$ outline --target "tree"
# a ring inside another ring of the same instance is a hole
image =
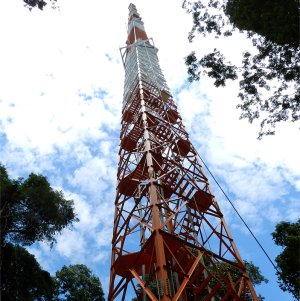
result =
[[[262,275],[260,270],[259,267],[255,266],[251,261],[249,262],[245,260],[244,262],[246,269],[247,272],[250,278],[252,284],[255,286],[259,285],[263,283],[268,283],[268,279],[267,279]],[[241,273],[241,271],[235,268],[227,263],[223,262],[220,262],[217,264],[220,271],[223,273],[226,278],[227,274],[227,270],[231,270],[231,274],[233,275],[232,279],[235,283],[239,278]],[[252,300],[251,296],[248,294],[246,294],[246,300]],[[265,298],[260,295],[258,296],[259,300],[265,300],[263,299]],[[221,299],[223,297],[224,293],[217,296]]]
[[[217,277],[219,272],[221,272],[224,276],[226,279],[228,276],[228,272],[229,270],[232,277],[232,281],[235,282],[239,279],[241,275],[241,271],[233,266],[225,262],[217,262],[216,265],[218,268],[218,273],[215,268],[213,265],[210,269],[213,274]],[[244,263],[245,267],[250,279],[253,286],[255,286],[259,285],[263,283],[268,283],[268,279],[265,278],[261,273],[260,269],[250,261],[249,262],[245,260]],[[221,287],[217,295],[216,294],[217,300],[221,300],[225,293],[222,289]],[[248,294],[250,293],[246,293],[246,300],[252,300],[252,297]],[[258,296],[259,300],[265,300],[263,299],[265,298],[260,295]]]
[[[299,254],[300,246],[300,218],[296,223],[285,222],[281,222],[276,226],[275,230],[272,234],[274,242],[279,246],[283,247],[283,251],[277,256],[275,260],[280,271],[277,274],[279,281],[280,288],[284,291],[287,291],[293,294],[295,300],[299,300],[300,296],[300,287],[299,283],[300,275],[300,258]]]
[[[265,278],[261,273],[259,267],[255,266],[252,262],[244,261],[245,266],[248,274],[253,285],[254,286],[260,285],[262,283],[268,283],[268,279]],[[218,268],[218,272],[222,272],[226,278],[227,274],[227,270],[231,270],[233,277],[233,282],[237,281],[239,277],[240,272],[238,269],[234,269],[233,266],[225,262],[219,262],[215,264]],[[156,297],[157,295],[157,285],[156,281],[148,283],[148,288],[153,292]],[[221,300],[224,295],[224,290],[223,292],[221,287],[215,295],[216,300]],[[187,291],[188,300],[194,300],[194,295],[192,291]],[[214,266],[210,266],[212,267],[207,267],[210,271],[217,276],[217,272]],[[139,295],[142,296],[142,287],[138,284],[137,286],[140,293]],[[260,294],[258,297],[261,301],[265,299]],[[245,300],[251,300],[251,297],[247,295]],[[130,301],[137,301],[140,300],[136,297]],[[148,296],[146,296],[146,301],[150,300]],[[216,284],[212,282],[212,287]]]
[[[12,301],[16,301],[18,300],[23,301],[46,300],[53,300],[55,289],[55,283],[49,273],[41,268],[35,257],[24,248],[19,246],[15,246],[10,243],[6,243],[1,249],[1,254],[2,268],[1,270],[6,272],[1,274],[1,280],[0,284],[1,292],[1,300]]]
[[[43,10],[46,5],[50,3],[52,8],[57,8],[57,0],[50,0],[46,1],[42,0],[23,0],[24,2],[24,6],[30,9],[30,10],[37,7],[38,9]]]
[[[21,246],[28,246],[38,241],[48,241],[52,245],[55,241],[55,235],[74,222],[78,220],[74,212],[73,201],[65,199],[62,193],[52,189],[49,183],[45,177],[31,173],[27,179],[20,178],[16,180],[10,179],[5,167],[0,164],[0,220],[1,230],[0,234],[1,238],[0,242],[1,256],[0,261],[1,283],[1,294],[2,300],[51,300],[55,290],[54,282],[50,275],[47,271],[42,270],[35,257]]]
[[[214,34],[216,38],[220,36],[228,37],[237,30],[246,32],[255,49],[256,54],[252,54],[248,51],[244,51],[241,66],[232,65],[217,49],[199,59],[194,51],[185,58],[190,81],[197,81],[203,73],[214,79],[215,87],[225,86],[226,80],[239,80],[240,91],[238,95],[242,102],[237,106],[242,112],[240,118],[246,118],[251,123],[256,119],[261,119],[261,128],[258,136],[274,134],[274,128],[278,122],[290,120],[296,123],[300,118],[300,58],[299,35],[299,0],[280,0],[276,1],[268,0],[261,1],[257,0],[207,0],[208,4],[203,0],[194,2],[183,0],[183,8],[193,16],[193,26],[189,36],[189,41],[192,42],[196,33],[204,36]]]
[[[56,273],[56,279],[59,297],[58,300],[75,301],[104,301],[104,295],[102,287],[99,278],[92,274],[91,270],[90,270],[84,265],[76,264],[78,265],[63,266],[61,270]]]
[[[0,246],[1,250],[0,266],[1,270],[1,300],[20,300],[24,301],[49,300],[104,301],[104,296],[100,281],[85,265],[76,265],[63,268],[56,273],[56,277],[52,278],[48,272],[43,270],[35,258],[22,246],[28,246],[38,241],[48,241],[52,245],[56,242],[55,235],[78,220],[74,212],[73,201],[65,199],[62,192],[53,190],[45,176],[31,173],[27,179],[20,178],[13,180],[9,177],[5,167],[0,164],[0,188],[1,238]]]
[[[245,260],[244,262],[246,269],[251,281],[254,286],[259,285],[263,283],[268,283],[268,279],[265,278],[261,273],[260,268],[255,265],[251,261],[249,262]]]
[[[44,176],[31,173],[27,179],[20,178],[16,180],[10,179],[4,166],[0,165],[0,196],[1,202],[0,206],[1,220],[1,246],[6,242],[10,242],[14,244],[19,244],[23,246],[28,246],[38,241],[48,241],[52,245],[55,241],[55,235],[60,232],[66,227],[70,226],[73,222],[78,221],[74,212],[73,201],[65,199],[62,192],[53,190],[46,178]]]
[[[84,265],[75,265],[67,267],[64,266],[60,271],[56,272],[56,277],[51,277],[50,273],[42,269],[34,256],[28,252],[25,248],[19,246],[15,246],[10,243],[6,243],[4,247],[1,249],[2,271],[6,271],[2,275],[0,284],[1,292],[1,300],[10,301],[54,301],[52,300],[61,301],[104,301],[104,295],[99,278],[93,275],[89,269]]]

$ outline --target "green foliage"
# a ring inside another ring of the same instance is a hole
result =
[[[16,300],[24,301],[47,300],[53,300],[55,289],[55,283],[50,275],[47,271],[42,270],[39,264],[36,260],[34,256],[30,254],[27,250],[22,247],[13,245],[9,243],[1,248],[1,281],[0,285],[1,289],[1,300],[10,301],[18,301]]]
[[[57,8],[57,0],[50,0],[46,1],[42,0],[23,0],[24,2],[24,6],[31,10],[33,8],[37,8],[41,10],[43,10],[45,6],[49,3],[50,3],[52,8]]]
[[[188,38],[192,42],[196,34],[204,36],[213,34],[216,38],[220,36],[227,37],[237,30],[246,31],[248,36],[256,50],[255,54],[245,51],[243,55],[243,60],[240,67],[235,66],[230,62],[216,49],[212,53],[205,55],[199,60],[193,52],[185,58],[190,81],[200,80],[202,72],[215,79],[215,87],[224,86],[227,79],[235,80],[239,79],[241,103],[237,106],[242,112],[240,117],[245,118],[252,122],[256,119],[261,118],[261,128],[259,136],[274,134],[274,128],[278,122],[290,120],[294,122],[299,121],[300,117],[300,58],[299,35],[299,1],[293,0],[266,1],[252,0],[209,0],[207,4],[200,0],[194,2],[183,0],[183,7],[187,12],[192,14],[193,20],[193,26]]]
[[[191,81],[196,80],[200,80],[200,76],[201,72],[198,66],[202,66],[208,70],[203,73],[215,79],[214,85],[217,87],[221,86],[225,86],[226,79],[230,79],[234,80],[237,79],[236,68],[237,67],[224,64],[224,56],[216,49],[214,49],[214,52],[204,56],[204,57],[197,62],[196,56],[194,51],[188,56],[186,57],[185,62],[188,67],[189,78]]]
[[[268,39],[268,40],[280,45],[290,45],[296,47],[299,45],[299,2],[294,0],[263,0],[265,1],[257,0],[228,0],[226,6],[226,15],[228,15],[230,20],[235,26],[241,30],[246,30],[255,32]]]
[[[102,287],[99,278],[92,274],[92,272],[84,265],[70,265],[69,267],[63,266],[61,270],[56,273],[56,280],[58,288],[59,298],[58,300],[75,301],[104,301],[104,295]]]
[[[52,245],[55,241],[55,235],[77,220],[74,212],[73,201],[66,200],[61,192],[53,190],[45,177],[31,173],[27,179],[20,178],[16,180],[10,179],[5,167],[0,164],[0,186],[1,240],[1,258],[0,262],[1,278],[1,300],[11,301],[15,300],[26,301],[62,300],[87,301],[104,301],[104,296],[100,281],[85,265],[76,265],[62,268],[53,279],[47,271],[42,270],[35,257],[22,247],[38,241],[49,241]]]
[[[252,262],[244,261],[245,266],[248,274],[252,283],[254,286],[259,285],[263,283],[268,283],[268,279],[267,279],[262,275],[260,270],[259,267],[255,266]]]
[[[5,167],[0,164],[0,203],[1,239],[0,243],[1,253],[1,294],[2,300],[53,300],[53,296],[55,289],[55,284],[49,273],[41,269],[34,256],[21,246],[29,246],[38,241],[49,241],[52,245],[55,241],[55,235],[77,220],[74,213],[73,202],[65,199],[62,193],[52,189],[46,178],[40,175],[32,174],[26,179],[20,178],[16,180],[10,179]]]
[[[0,207],[1,213],[1,243],[10,242],[25,246],[30,245],[37,241],[49,241],[52,245],[55,241],[55,235],[77,220],[74,212],[73,201],[66,200],[61,192],[53,190],[45,177],[41,175],[32,174],[26,179],[20,178],[17,180],[10,179],[4,166],[0,165],[0,185],[1,189],[0,193],[1,203]]]
[[[0,300],[11,301],[54,301],[104,301],[104,293],[99,278],[93,275],[89,269],[84,265],[72,265],[68,267],[64,266],[60,271],[56,272],[56,277],[51,277],[49,273],[41,268],[33,255],[28,252],[25,248],[7,243],[1,249],[1,280],[0,284],[1,292]]]
[[[214,266],[213,265],[207,266],[208,270],[218,278],[220,273],[224,275],[224,278],[228,278],[227,272],[230,271],[233,282],[236,282],[240,277],[242,273],[240,269],[236,268],[236,267],[225,262],[216,262]],[[268,283],[268,279],[265,278],[261,273],[259,267],[255,266],[252,262],[244,261],[245,266],[248,274],[254,287],[263,283]],[[147,281],[147,286],[152,292],[157,297],[157,285],[155,280]],[[225,292],[221,287],[214,295],[216,301],[221,300],[225,293]],[[137,283],[137,290],[139,293],[139,298],[137,297],[133,298],[131,301],[143,300],[143,295],[141,286]],[[194,300],[194,293],[190,290],[187,289],[186,293],[187,293],[188,300]],[[252,300],[252,297],[248,294],[246,296],[246,300]],[[265,299],[263,298],[260,294],[257,298],[261,301]],[[209,283],[214,287],[215,283],[213,280]],[[146,301],[151,300],[146,294]]]
[[[229,264],[225,262],[220,262],[216,263],[218,270],[218,272],[214,267],[210,271],[218,277],[218,273],[223,273],[224,278],[228,278],[228,271],[230,271],[230,274],[232,278],[233,282],[235,282],[241,277],[242,273],[242,271],[234,266]],[[252,262],[244,261],[244,264],[247,272],[250,278],[252,284],[255,286],[259,285],[263,283],[268,283],[268,279],[267,279],[262,275],[260,270],[259,267],[255,266]],[[215,295],[217,299],[215,300],[221,300],[225,293],[222,289],[221,287],[220,289],[216,295]],[[248,291],[246,294],[246,299],[247,301],[251,301],[253,299],[252,298]],[[260,295],[258,296],[259,300],[263,300],[265,298]]]
[[[283,291],[287,291],[293,294],[295,300],[299,300],[300,296],[300,285],[299,281],[300,277],[300,258],[299,254],[300,246],[300,218],[296,223],[282,222],[277,225],[275,230],[272,234],[274,242],[279,246],[283,247],[283,251],[275,259],[279,269],[278,277],[280,286]]]

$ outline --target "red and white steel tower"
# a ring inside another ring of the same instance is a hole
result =
[[[129,13],[127,47],[120,48],[125,70],[125,75],[119,157],[112,248],[110,283],[108,300],[130,300],[133,294],[137,300],[185,301],[190,300],[220,301],[231,300],[258,300],[242,260],[235,245],[220,209],[210,189],[208,180],[203,171],[196,151],[190,140],[159,65],[156,48],[152,40],[148,38],[142,21],[134,4],[129,4]]]

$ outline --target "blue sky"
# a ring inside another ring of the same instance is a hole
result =
[[[0,4],[0,159],[12,177],[26,176],[31,172],[40,173],[47,176],[53,187],[63,191],[68,198],[73,199],[80,222],[57,237],[57,244],[51,249],[43,242],[29,248],[44,268],[53,273],[64,265],[84,263],[100,277],[105,291],[108,287],[116,176],[124,73],[119,50],[125,43],[129,1],[110,1],[86,0],[84,4],[76,0],[60,0],[60,11],[53,11],[49,8],[42,12],[35,10],[29,12],[23,8],[21,0],[9,0]],[[200,53],[219,47],[236,63],[242,50],[251,48],[249,42],[241,34],[217,42],[210,38],[197,38],[193,44],[188,44],[187,35],[191,27],[191,17],[184,12],[179,0],[154,1],[136,0],[135,4],[144,21],[148,36],[153,37],[159,52],[160,63],[192,141],[202,157],[273,260],[281,250],[274,245],[270,234],[279,221],[294,221],[299,217],[300,165],[299,155],[300,151],[299,125],[288,123],[278,126],[276,135],[258,140],[259,123],[248,124],[246,120],[239,120],[237,83],[230,83],[224,88],[216,89],[209,78],[203,78],[199,83],[187,84],[187,76],[183,58],[193,49]],[[287,301],[292,297],[278,288],[274,269],[247,231],[215,184],[211,180],[211,184],[242,257],[255,263],[269,280],[268,284],[256,288],[268,301],[276,300]]]

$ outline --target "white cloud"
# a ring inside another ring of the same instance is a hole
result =
[[[103,200],[101,195],[99,193],[96,205],[82,198],[80,195],[72,193],[66,193],[67,198],[73,200],[74,202],[76,214],[79,220],[80,221],[74,224],[74,228],[80,232],[84,232],[94,237],[94,233],[99,227],[104,228],[111,228],[111,221],[113,217],[114,212],[114,208],[115,207],[111,206],[111,201]]]
[[[77,231],[73,229],[74,230],[64,230],[62,234],[62,235],[57,238],[57,243],[54,248],[60,255],[68,258],[72,263],[76,263],[82,261],[82,257],[83,259],[86,247],[86,242],[82,234]]]
[[[54,247],[55,252],[69,260],[72,264],[81,263],[89,265],[93,264],[93,262],[99,262],[102,264],[107,263],[110,255],[110,247],[112,231],[111,223],[113,216],[114,209],[109,202],[103,202],[99,196],[99,203],[95,206],[80,197],[80,196],[70,192],[67,197],[74,200],[75,209],[79,222],[75,223],[71,229],[64,230],[62,234],[57,237],[57,243]]]
[[[177,94],[175,99],[178,104],[178,109],[180,113],[184,120],[184,125],[189,129],[188,132],[191,130],[193,131],[193,123],[203,122],[203,118],[205,118],[208,113],[209,104],[207,99],[205,99],[205,96],[201,95],[199,90],[194,84],[187,88],[183,89]],[[201,116],[201,121],[199,120],[199,116]],[[199,98],[203,100],[199,101]]]
[[[82,166],[76,169],[73,176],[68,176],[69,182],[72,186],[77,188],[82,192],[88,194],[100,195],[100,192],[105,190],[111,187],[111,183],[115,182],[116,169],[115,171],[116,166],[112,165],[110,160],[107,158],[97,158],[95,157],[83,163]]]

